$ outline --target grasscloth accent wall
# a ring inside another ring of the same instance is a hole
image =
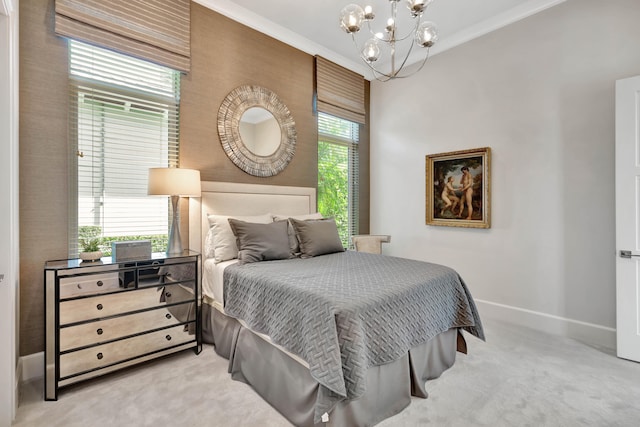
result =
[[[314,57],[227,18],[196,3],[192,3],[192,70],[181,81],[181,166],[201,170],[202,180],[316,187],[317,181],[317,168],[309,166],[317,164],[317,131],[316,120],[313,114],[313,89]],[[245,173],[232,163],[223,151],[217,131],[217,113],[222,101],[232,89],[245,84],[264,86],[277,94],[288,107],[295,121],[298,136],[295,154],[290,164],[278,175],[267,178],[254,177]]]
[[[67,253],[68,206],[67,163],[68,155],[67,142],[68,78],[66,41],[54,35],[54,0],[32,0],[19,2],[20,94],[20,149],[19,181],[20,215],[20,325],[19,331],[20,356],[44,350],[44,293],[43,266],[46,259],[64,259]]]
[[[202,180],[317,187],[317,125],[313,111],[314,57],[233,21],[196,3],[191,3],[191,72],[182,77],[180,133],[181,167],[200,169]],[[27,355],[44,350],[43,311],[43,265],[46,260],[67,258],[68,207],[67,148],[68,100],[67,49],[65,40],[54,35],[54,0],[30,0],[20,2],[20,231],[21,292],[20,355]],[[286,169],[275,177],[263,178],[250,176],[235,166],[224,153],[217,132],[217,111],[224,97],[233,89],[242,84],[262,85],[275,92],[289,108],[296,122],[298,138],[295,156]],[[360,195],[361,232],[367,232],[369,214],[368,129],[364,129],[360,171],[362,189]],[[188,236],[188,207],[185,203],[182,207],[183,236]]]

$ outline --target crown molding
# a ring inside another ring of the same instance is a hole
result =
[[[528,0],[515,7],[456,33],[439,41],[431,50],[430,55],[435,55],[482,36],[547,9],[562,3],[567,0]]]
[[[311,55],[319,55],[346,68],[362,75],[367,79],[372,79],[370,69],[362,62],[342,56],[323,46],[269,20],[245,8],[241,7],[229,0],[192,0],[231,19],[274,38]],[[431,49],[429,56],[433,56],[496,30],[564,2],[567,0],[527,0],[521,4],[500,14],[442,39]],[[407,65],[421,61],[423,56],[417,53],[408,58]]]
[[[485,20],[456,33],[450,35],[445,38],[441,38],[435,46],[431,48],[429,53],[430,57],[434,56],[504,27],[538,13],[552,7],[565,2],[567,0],[528,0],[517,6],[502,13]],[[424,60],[424,55],[418,50],[412,54],[407,61],[407,65],[415,64]]]
[[[194,2],[217,12],[235,21],[283,42],[293,47],[311,55],[319,55],[346,68],[363,75],[367,70],[366,66],[354,60],[341,56],[323,46],[269,20],[245,8],[241,7],[229,0],[193,0]]]
[[[0,15],[4,15],[7,16],[11,15],[11,14],[18,5],[18,0],[0,0]]]
[[[9,16],[13,11],[13,0],[0,0],[0,15],[2,15]]]

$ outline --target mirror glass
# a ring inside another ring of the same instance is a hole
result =
[[[271,156],[278,148],[281,141],[281,130],[278,122],[271,112],[261,107],[251,107],[244,112],[240,120],[239,131],[243,142],[247,149],[258,156]]]
[[[251,175],[261,177],[270,177],[276,175],[286,168],[294,156],[297,136],[295,122],[290,111],[275,93],[264,87],[247,85],[234,88],[223,100],[218,111],[218,134],[223,148],[226,154],[233,163],[245,172]]]

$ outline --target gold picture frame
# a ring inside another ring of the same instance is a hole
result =
[[[490,147],[435,154],[426,156],[426,224],[430,225],[475,228],[490,228]]]

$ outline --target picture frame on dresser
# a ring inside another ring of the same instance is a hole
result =
[[[45,282],[45,370],[44,393],[45,400],[57,400],[60,388],[177,352],[192,349],[198,355],[202,349],[201,319],[200,253],[186,250],[179,254],[155,253],[144,259],[117,260],[106,257],[97,262],[87,263],[77,259],[47,261],[44,268]]]

